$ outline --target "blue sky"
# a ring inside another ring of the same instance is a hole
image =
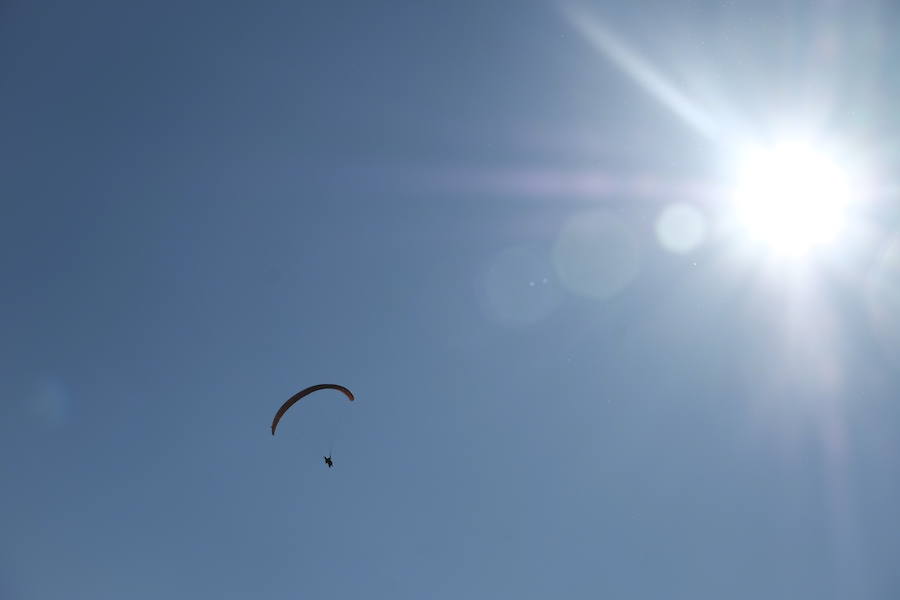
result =
[[[887,4],[772,2],[466,2],[222,3],[11,2],[0,7],[1,327],[0,597],[21,600],[64,598],[572,598],[889,599],[899,597],[900,457],[900,243],[893,172],[898,156],[896,11]],[[780,258],[731,228],[727,188],[733,140],[801,129],[843,141],[872,172],[867,204],[856,212],[848,239],[802,260]],[[272,438],[268,426],[281,401],[316,382],[346,384],[359,399],[352,406],[326,390],[293,407]],[[335,469],[327,470],[320,457],[333,448]]]

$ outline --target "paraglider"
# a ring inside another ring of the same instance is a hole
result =
[[[288,409],[301,399],[314,392],[325,389],[333,389],[341,392],[352,402],[355,398],[353,394],[348,388],[335,384],[320,384],[312,386],[306,388],[297,393],[284,402],[277,412],[273,420],[271,427],[272,435],[274,436],[279,422]],[[330,460],[326,460],[331,468]]]
[[[331,456],[323,456],[324,461],[326,465],[330,468],[334,467],[333,466],[333,462]]]

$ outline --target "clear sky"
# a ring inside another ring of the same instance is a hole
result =
[[[5,599],[566,599],[900,599],[900,225],[898,204],[900,13],[888,2],[649,1],[566,4],[549,1],[150,2],[6,0],[0,8],[0,598]],[[811,159],[793,168],[784,150],[767,170],[737,168],[742,147],[800,133],[862,172],[841,240],[786,248],[839,184]],[[734,198],[778,198],[764,225],[810,189],[813,202],[780,228],[781,247],[742,220]],[[292,408],[273,439],[268,427],[279,404],[303,386],[340,382],[357,394],[355,404],[325,390]],[[820,187],[781,186],[781,168],[811,174]],[[746,172],[753,185],[733,192]],[[321,461],[333,449],[334,470]]]

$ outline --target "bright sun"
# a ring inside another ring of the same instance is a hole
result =
[[[847,209],[852,199],[850,176],[830,155],[810,144],[798,142],[783,142],[769,147],[753,149],[745,154],[740,166],[734,198],[741,225],[755,241],[762,242],[779,254],[793,256],[804,255],[814,247],[834,241],[843,228]]]

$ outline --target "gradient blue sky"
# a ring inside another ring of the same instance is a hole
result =
[[[645,1],[567,6],[553,2],[56,2],[7,0],[0,7],[0,274],[2,278],[0,365],[0,599],[357,598],[884,599],[900,598],[900,241],[892,173],[900,146],[897,112],[900,15],[886,3]],[[725,228],[728,138],[768,134],[800,122],[864,149],[881,191],[856,219],[854,241],[788,267]],[[358,395],[353,406],[326,391],[291,410],[273,439],[268,426],[279,404],[300,388],[323,381],[345,384]],[[335,470],[320,461],[334,441]]]

